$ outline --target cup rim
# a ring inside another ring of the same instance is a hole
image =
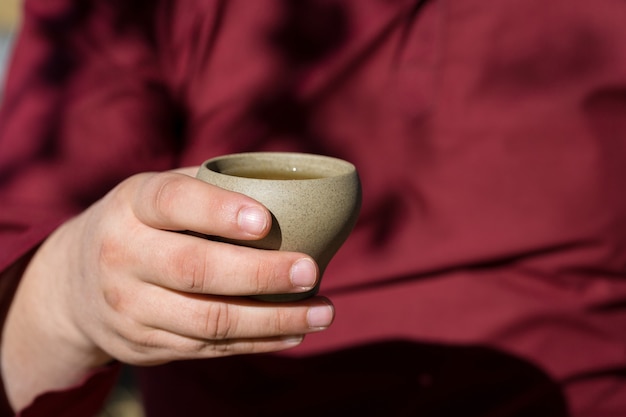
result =
[[[262,152],[244,152],[228,154],[214,157],[207,160],[202,164],[203,168],[212,173],[218,175],[223,175],[261,181],[286,181],[281,179],[276,179],[245,177],[230,174],[226,171],[235,169],[244,165],[242,162],[253,158],[258,161],[272,164],[274,168],[286,171],[296,171],[297,167],[293,166],[297,163],[304,169],[310,169],[315,171],[315,177],[299,179],[299,181],[315,181],[355,174],[356,170],[354,164],[340,158],[318,154],[299,152],[280,152],[264,151]],[[301,165],[304,160],[306,165]],[[245,167],[250,166],[246,162]]]

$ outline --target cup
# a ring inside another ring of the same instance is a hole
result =
[[[252,298],[268,301],[296,301],[313,296],[318,292],[321,278],[329,262],[347,238],[356,223],[361,203],[361,189],[359,177],[354,165],[344,160],[326,156],[302,153],[276,152],[251,152],[221,156],[207,160],[201,166],[197,174],[197,178],[222,188],[244,194],[260,202],[272,213],[272,228],[264,239],[251,241],[231,240],[214,237],[210,238],[229,243],[263,249],[301,252],[309,255],[318,263],[320,278],[315,288],[305,293],[291,294],[256,295]]]

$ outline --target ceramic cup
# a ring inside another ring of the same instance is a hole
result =
[[[329,262],[347,238],[356,222],[361,202],[361,192],[360,181],[355,167],[349,162],[327,156],[299,153],[267,152],[254,152],[220,156],[204,162],[197,173],[197,178],[225,189],[241,193],[253,198],[269,209],[272,215],[272,229],[264,239],[253,241],[238,241],[218,239],[230,243],[263,249],[301,252],[309,255],[317,262],[321,277]],[[294,301],[312,296],[318,292],[319,280],[317,286],[309,292],[296,294],[280,294],[257,296],[253,298],[269,301]]]

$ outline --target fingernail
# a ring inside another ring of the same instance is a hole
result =
[[[291,269],[290,275],[291,281],[294,286],[306,289],[312,288],[315,284],[317,280],[317,268],[313,261],[307,258],[304,258],[299,260],[294,263]]]
[[[268,216],[266,211],[257,207],[244,207],[239,211],[238,218],[238,223],[241,228],[247,232],[254,235],[260,235],[265,231],[268,225]]]
[[[292,336],[287,336],[283,338],[282,337],[282,342],[287,345],[298,345],[304,340],[304,336],[302,335],[296,335]]]
[[[318,306],[310,308],[307,314],[307,319],[309,327],[315,329],[323,329],[328,327],[332,323],[334,316],[334,310],[329,304],[324,306]]]

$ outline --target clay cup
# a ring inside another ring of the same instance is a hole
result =
[[[253,198],[268,208],[272,215],[272,229],[264,239],[252,241],[238,241],[213,238],[230,243],[263,249],[301,252],[310,255],[318,264],[320,276],[317,286],[308,292],[296,294],[280,294],[257,296],[253,298],[269,301],[295,301],[315,295],[318,291],[321,278],[329,262],[345,241],[356,223],[361,203],[361,185],[355,166],[347,161],[326,156],[302,153],[268,152],[253,152],[221,156],[207,160],[201,166],[197,174],[197,178],[225,189],[241,193]]]

